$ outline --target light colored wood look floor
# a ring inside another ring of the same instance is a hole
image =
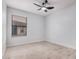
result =
[[[75,54],[76,53],[75,50],[74,50],[70,48],[65,48],[65,47],[54,44],[52,44],[48,42],[40,42],[36,43],[28,44],[25,45],[13,47],[7,48],[6,57],[6,59],[76,59]]]

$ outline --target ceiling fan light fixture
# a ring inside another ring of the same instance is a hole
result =
[[[46,10],[46,8],[44,7],[41,8],[42,10]]]

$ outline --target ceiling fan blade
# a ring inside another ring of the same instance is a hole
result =
[[[43,7],[35,3],[32,3],[35,5],[39,7]]]
[[[45,0],[45,3],[48,3],[48,0]]]
[[[41,8],[37,9],[40,10],[41,10]]]
[[[53,9],[55,7],[45,7],[48,9]]]

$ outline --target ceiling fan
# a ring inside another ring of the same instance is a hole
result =
[[[48,12],[47,11],[55,8],[52,6],[46,6],[49,4],[48,1],[49,0],[44,0],[44,3],[43,1],[41,5],[40,5],[36,3],[32,3],[35,5],[41,8],[37,9],[40,10],[44,10],[44,12]]]

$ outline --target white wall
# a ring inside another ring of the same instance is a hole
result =
[[[46,39],[46,41],[47,41],[58,44],[72,48],[75,48],[76,38],[76,10],[75,5],[73,5],[67,8],[63,8],[62,10],[55,12],[54,13],[49,15],[45,17],[35,14],[33,14],[29,12],[22,11],[17,9],[12,8],[8,8],[8,29],[7,33],[8,31],[7,38],[8,36],[7,45],[10,46],[20,45],[22,44],[34,42],[42,41]],[[26,16],[27,18],[27,36],[16,37],[12,37],[11,34],[11,23],[12,25],[11,19],[11,15],[13,15]]]
[[[7,26],[8,30],[8,34],[7,32],[8,37],[7,44],[8,46],[12,46],[19,45],[27,43],[36,42],[44,40],[44,25],[43,27],[44,23],[44,17],[36,14],[31,14],[33,13],[23,11],[16,9],[15,9],[8,7],[8,28]],[[27,17],[27,36],[22,36],[18,37],[20,36],[14,37],[12,37],[11,34],[11,23],[12,25],[11,19],[12,21],[11,15],[17,15]]]
[[[5,1],[6,0],[2,0],[2,56],[4,56],[6,49],[6,24],[7,16],[6,18],[7,14],[6,16],[7,12],[7,7]]]
[[[75,5],[70,6],[72,7],[65,8],[60,11],[54,13],[47,16],[46,17],[46,35],[47,41],[51,42],[65,46],[72,48],[75,48],[76,46],[76,10],[74,9],[76,9]]]

